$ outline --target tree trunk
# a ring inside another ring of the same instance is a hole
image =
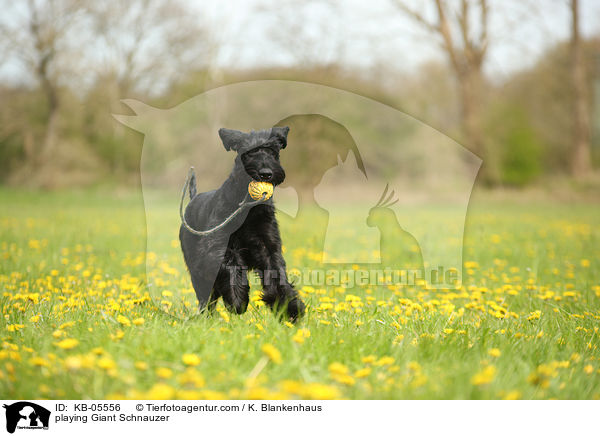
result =
[[[40,154],[42,158],[46,158],[51,156],[54,153],[56,144],[56,127],[58,115],[58,106],[50,106],[42,146],[42,150]]]
[[[571,170],[574,177],[582,177],[591,171],[590,118],[586,97],[586,76],[579,29],[579,9],[578,0],[571,0],[572,24],[571,47],[571,72],[573,96],[573,152],[571,166]]]
[[[37,163],[41,164],[55,152],[56,140],[56,130],[58,118],[59,99],[58,95],[58,91],[48,76],[47,67],[47,58],[44,58],[41,62],[38,71],[38,75],[47,100],[47,109],[48,111],[42,147],[38,156],[39,160]]]
[[[463,145],[484,161],[479,174],[479,178],[484,184],[494,185],[498,183],[500,178],[498,172],[498,162],[495,156],[486,147],[482,114],[483,114],[485,93],[483,74],[480,67],[473,65],[462,71],[456,71],[459,88],[459,92],[461,115],[460,121],[461,125]]]
[[[461,108],[461,121],[465,144],[463,144],[482,159],[485,153],[483,142],[483,136],[481,126],[482,90],[482,78],[481,71],[476,69],[472,69],[465,73],[459,73],[458,76],[460,90]]]

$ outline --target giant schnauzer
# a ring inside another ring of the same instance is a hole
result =
[[[288,126],[246,133],[228,129],[219,129],[219,135],[226,150],[237,152],[234,167],[229,177],[219,189],[196,194],[195,179],[189,186],[190,201],[185,211],[184,222],[197,231],[216,230],[206,235],[193,234],[183,223],[180,229],[180,240],[185,261],[190,272],[192,282],[201,310],[213,311],[219,297],[222,297],[228,310],[240,314],[246,312],[249,301],[249,287],[247,276],[248,270],[255,270],[261,279],[263,290],[262,299],[270,308],[294,321],[304,313],[305,306],[287,278],[285,262],[281,250],[281,240],[272,199],[246,205],[249,183],[253,181],[268,182],[275,186],[284,182],[285,173],[279,162],[279,152],[287,146]],[[227,221],[231,215],[235,215],[233,219]],[[239,207],[240,213],[234,214]]]

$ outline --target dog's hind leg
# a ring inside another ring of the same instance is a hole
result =
[[[215,307],[219,296],[218,292],[213,291],[212,283],[210,283],[197,274],[191,273],[191,280],[196,293],[197,298],[199,302],[199,309],[201,313],[207,311],[210,315],[210,313],[214,312]]]

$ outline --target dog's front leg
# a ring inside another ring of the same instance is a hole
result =
[[[270,255],[264,269],[258,271],[263,287],[263,301],[276,312],[286,312],[289,319],[295,322],[304,313],[305,307],[296,290],[289,282],[287,278],[286,265],[281,252],[275,252]]]
[[[246,312],[249,301],[249,294],[250,288],[247,277],[248,268],[240,255],[229,249],[226,255],[226,260],[221,267],[214,284],[214,288],[215,292],[222,296],[226,307],[229,311],[238,314],[242,314]]]

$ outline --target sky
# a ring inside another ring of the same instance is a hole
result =
[[[182,0],[188,6],[190,15],[197,18],[208,30],[211,45],[215,47],[211,67],[226,69],[341,63],[350,69],[355,67],[365,71],[382,68],[413,73],[422,63],[435,59],[445,59],[434,38],[399,11],[392,0],[303,0]],[[569,37],[570,13],[567,0],[490,0],[490,42],[487,59],[484,68],[490,79],[501,81],[517,71],[533,64],[548,47]],[[600,35],[600,0],[581,0],[581,28],[584,36]],[[27,80],[18,63],[5,59],[0,64],[0,81],[17,82]],[[433,12],[430,1],[416,0],[401,0],[431,17]]]
[[[304,2],[280,0],[229,0],[227,10],[222,9],[222,0],[196,0],[195,7],[208,14],[210,23],[217,26],[219,35],[225,43],[219,51],[218,65],[226,67],[250,67],[261,66],[266,62],[276,65],[292,65],[297,59],[290,51],[302,52],[300,58],[308,58],[314,61],[343,60],[345,64],[366,67],[376,67],[383,63],[407,71],[413,70],[423,62],[440,57],[442,52],[437,48],[435,39],[399,11],[392,0],[380,0],[310,1]],[[489,56],[485,68],[491,76],[501,78],[529,66],[552,44],[568,38],[570,33],[570,13],[567,0],[524,0],[518,1],[490,0],[490,37]],[[600,31],[600,0],[581,0],[581,29],[584,36],[598,35]],[[434,11],[422,7],[431,2],[404,0],[408,4],[423,8],[430,16]],[[291,49],[282,49],[282,45]]]

